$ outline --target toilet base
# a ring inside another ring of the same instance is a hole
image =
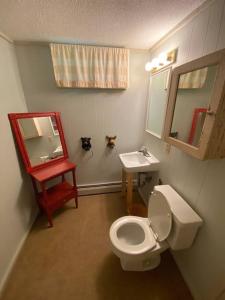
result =
[[[126,271],[146,271],[151,270],[159,266],[161,259],[160,255],[154,255],[150,257],[142,260],[130,259],[120,259],[121,265],[123,270]]]

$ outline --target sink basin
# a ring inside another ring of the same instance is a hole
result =
[[[151,153],[148,152],[150,156],[148,157],[144,156],[143,153],[137,151],[135,152],[134,152],[119,154],[119,157],[123,166],[126,172],[140,172],[155,171],[159,169],[159,165],[160,163],[158,159],[154,157]]]

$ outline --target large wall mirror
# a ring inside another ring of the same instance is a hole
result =
[[[57,161],[63,160],[68,157],[66,146],[62,129],[59,113],[52,112],[54,113],[35,113],[9,114],[9,118],[11,122],[12,126],[14,132],[27,170],[29,171],[34,170],[53,163]]]
[[[168,92],[170,76],[171,68],[168,68],[151,75],[150,79],[149,94],[147,114],[146,121],[146,131],[151,134],[159,138],[162,138],[164,125],[165,116],[167,104],[168,96]]]
[[[224,122],[225,104],[224,98],[225,90],[225,50],[221,50],[175,68],[172,73],[169,97],[165,125],[165,141],[198,158],[203,159],[220,157],[224,157],[225,151],[225,146],[223,146],[224,134],[223,126]]]

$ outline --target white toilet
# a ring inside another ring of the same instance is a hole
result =
[[[110,239],[113,251],[120,259],[123,270],[137,271],[143,271],[152,269],[158,266],[160,262],[160,254],[167,249],[178,250],[189,248],[193,242],[197,232],[203,221],[176,191],[170,185],[160,185],[155,187],[150,197],[148,205],[148,218],[132,216],[125,216],[118,219],[111,225],[110,232]]]

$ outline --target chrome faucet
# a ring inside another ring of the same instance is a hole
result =
[[[147,148],[148,147],[142,146],[140,150],[138,152],[144,153],[143,154],[144,156],[149,157],[150,157],[150,155]]]

